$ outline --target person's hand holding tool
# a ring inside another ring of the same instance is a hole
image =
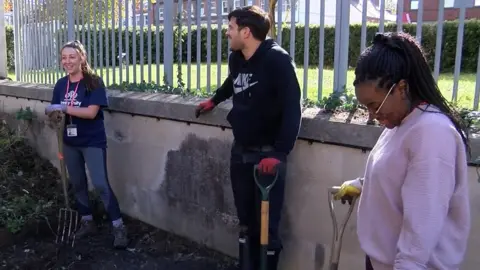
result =
[[[339,191],[334,195],[334,199],[337,200],[341,200],[344,204],[347,200],[350,204],[352,199],[352,198],[360,195],[361,193],[363,183],[361,178],[357,178],[357,179],[345,181],[340,187]]]

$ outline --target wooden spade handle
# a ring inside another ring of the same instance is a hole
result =
[[[262,201],[261,204],[261,227],[260,244],[263,245],[268,245],[268,241],[269,241],[268,237],[269,233],[269,202],[267,201]]]

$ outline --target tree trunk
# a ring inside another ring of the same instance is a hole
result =
[[[276,32],[275,13],[275,8],[277,4],[277,0],[269,0],[269,17],[271,25],[270,28],[270,35],[272,39],[276,39]]]

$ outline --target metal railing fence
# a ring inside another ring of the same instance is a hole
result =
[[[269,11],[269,0],[144,0],[15,0],[14,8],[15,75],[18,81],[53,84],[64,74],[60,62],[59,49],[68,40],[78,39],[86,46],[90,65],[102,76],[108,85],[116,84],[149,82],[159,85],[176,85],[183,82],[188,90],[209,92],[214,91],[227,75],[228,41],[225,35],[227,24],[227,14],[235,8],[249,4],[257,4]],[[435,21],[423,20],[424,0],[398,0],[395,6],[391,0],[352,0],[348,1],[328,0],[278,0],[275,9],[277,40],[290,53],[297,63],[299,79],[305,99],[320,100],[333,91],[341,91],[352,88],[353,73],[351,69],[360,53],[367,45],[376,31],[406,31],[415,34],[425,47],[435,76],[444,95],[466,107],[478,109],[480,89],[480,33],[479,20],[466,20],[467,5],[456,7],[460,11],[456,22],[444,22],[444,12],[453,8],[444,8],[445,0],[439,0],[440,7]],[[406,23],[409,14],[415,14],[416,23]]]

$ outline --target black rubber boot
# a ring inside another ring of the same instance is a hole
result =
[[[281,249],[269,249],[267,252],[267,256],[268,270],[277,270],[279,260],[280,252],[281,254]]]
[[[238,240],[239,242],[239,269],[242,270],[251,270],[249,251],[249,239],[245,229],[244,229],[240,231]]]
[[[259,239],[254,239],[254,237],[250,236],[249,241],[249,251],[250,259],[249,257],[250,266],[249,270],[259,270],[260,264],[260,246],[259,241],[254,241]]]

